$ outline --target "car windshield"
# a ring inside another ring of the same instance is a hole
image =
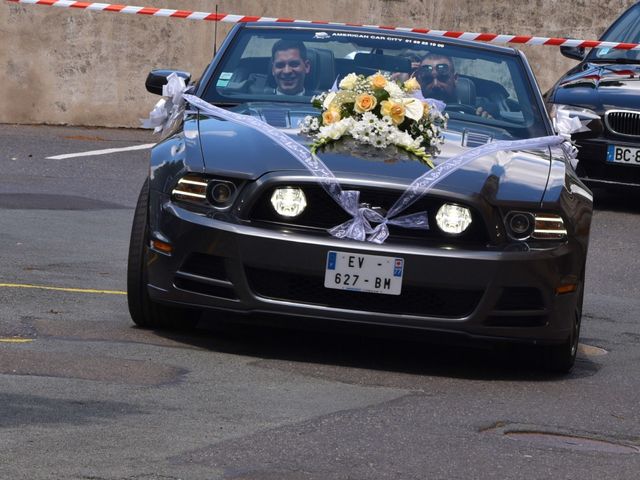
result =
[[[604,41],[628,43],[640,43],[640,4],[637,4],[618,19],[600,39]],[[640,63],[640,51],[636,50],[626,50],[606,48],[599,48],[591,51],[588,57],[588,61],[597,62]]]
[[[446,103],[450,129],[463,131],[473,122],[474,130],[486,132],[488,136],[499,139],[515,139],[546,135],[546,128],[531,78],[519,56],[497,50],[451,45],[423,37],[362,31],[299,28],[247,27],[241,30],[227,50],[205,88],[202,95],[205,100],[220,104],[237,104],[249,102],[290,103],[295,102],[309,104],[313,96],[330,89],[349,73],[371,75],[380,71],[399,82],[415,76],[422,88],[415,93],[418,97],[439,99]]]

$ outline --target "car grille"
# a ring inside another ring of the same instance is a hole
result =
[[[610,131],[616,134],[628,136],[640,137],[640,112],[617,110],[612,110],[605,113],[605,123]]]
[[[403,285],[401,295],[386,295],[330,289],[324,287],[324,278],[320,276],[295,274],[260,268],[246,267],[245,272],[251,289],[258,296],[285,301],[352,310],[356,310],[403,315],[434,316],[453,318],[465,317],[474,311],[484,292],[476,290],[459,290]]]
[[[253,222],[262,222],[274,226],[299,228],[317,230],[326,230],[350,220],[351,216],[342,209],[324,190],[321,186],[314,184],[304,184],[298,185],[287,183],[286,186],[297,186],[304,191],[307,201],[307,207],[302,214],[294,219],[286,219],[277,215],[272,206],[270,200],[276,186],[264,190],[252,207],[248,218]],[[472,209],[472,223],[466,232],[457,237],[452,237],[443,233],[437,228],[435,216],[443,201],[433,197],[425,196],[403,211],[401,215],[409,214],[424,211],[428,212],[429,230],[408,229],[389,225],[390,237],[387,243],[399,240],[418,239],[416,240],[435,239],[448,242],[478,244],[486,244],[489,240],[488,235],[481,216]],[[365,203],[373,207],[380,207],[387,212],[401,195],[403,191],[397,191],[356,186],[343,186],[344,190],[360,190],[360,203]]]

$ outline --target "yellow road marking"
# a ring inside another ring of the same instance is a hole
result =
[[[125,291],[90,289],[72,288],[58,287],[38,285],[5,283],[0,283],[0,288],[15,288],[36,289],[67,292],[78,293],[101,294],[122,295],[126,295]]]
[[[0,338],[0,343],[28,343],[33,341],[33,339],[17,338]]]

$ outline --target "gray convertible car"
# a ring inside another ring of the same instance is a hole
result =
[[[199,80],[191,85],[191,93],[202,101],[243,117],[227,118],[190,104],[175,115],[152,151],[149,176],[141,190],[133,222],[128,265],[128,301],[132,319],[141,328],[183,328],[196,326],[202,311],[289,315],[308,323],[319,319],[457,334],[471,338],[533,345],[546,368],[568,372],[575,360],[579,336],[593,196],[572,170],[570,151],[557,143],[541,146],[527,140],[556,136],[531,70],[523,54],[514,49],[375,28],[266,23],[248,23],[235,26]],[[412,84],[425,111],[439,107],[446,123],[417,139],[430,147],[413,153],[405,148],[364,146],[350,142],[330,142],[326,146],[300,125],[328,126],[343,115],[367,118],[362,112],[376,105],[390,127],[404,128],[402,112],[379,100],[353,100],[364,91],[352,82],[377,76],[397,85]],[[358,192],[356,209],[365,213],[365,235],[382,222],[388,227],[388,237],[378,241],[335,234],[335,228],[356,217],[330,194],[320,178],[272,137],[273,127],[298,145],[311,146],[342,191]],[[402,215],[422,219],[411,225],[386,220],[390,211],[416,178],[445,166],[473,150],[510,142],[524,147],[486,153],[450,171],[425,193],[414,195]],[[333,110],[326,97],[343,87],[351,90],[353,106]],[[172,70],[153,71],[146,82],[149,92],[160,93]],[[252,127],[236,118],[254,119]],[[178,74],[190,82],[188,72]]]

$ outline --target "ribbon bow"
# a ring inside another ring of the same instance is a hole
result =
[[[369,207],[360,206],[359,199],[360,195],[360,191],[342,191],[340,197],[340,205],[354,218],[329,230],[330,234],[338,238],[347,238],[359,241],[367,241],[378,244],[382,244],[389,236],[388,224],[414,229],[428,229],[428,219],[426,211],[393,218],[383,215],[379,212]],[[372,227],[371,222],[377,223],[377,226]]]
[[[142,128],[153,128],[155,133],[164,132],[181,113],[181,111],[185,104],[184,94],[188,89],[183,78],[179,76],[174,72],[167,77],[167,82],[163,87],[163,98],[158,101],[149,115],[148,119],[142,119]]]

